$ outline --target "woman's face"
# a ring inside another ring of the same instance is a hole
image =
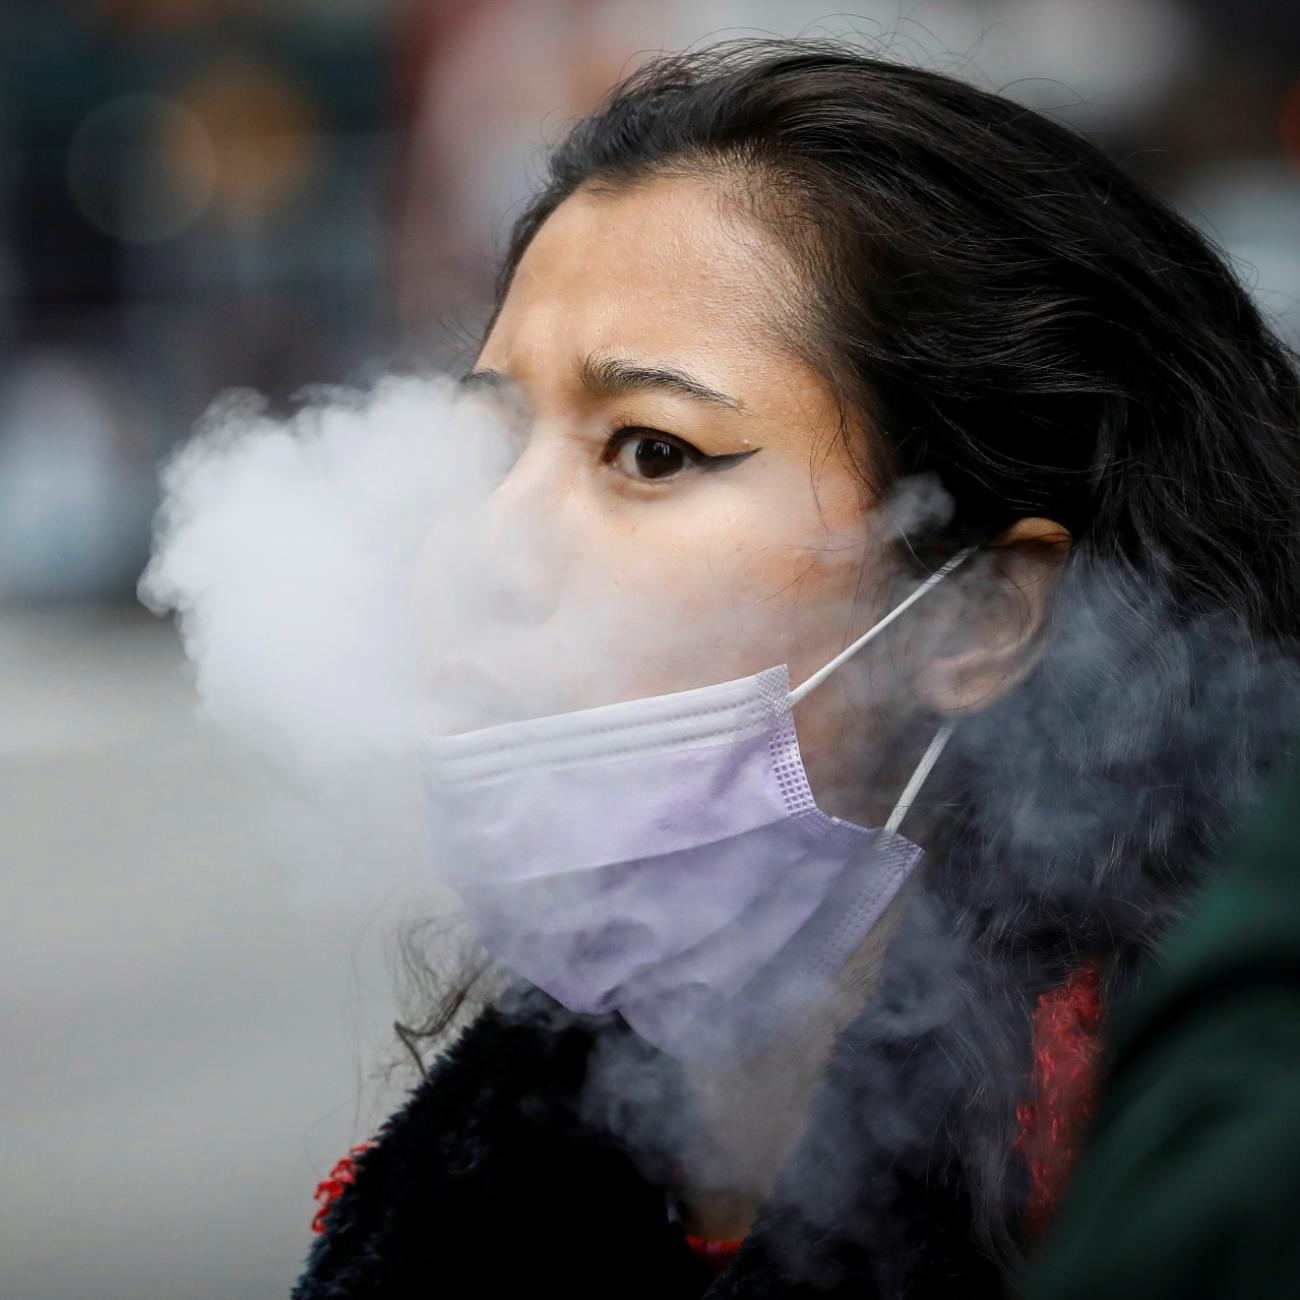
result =
[[[546,220],[521,260],[504,303],[467,380],[466,403],[484,404],[516,440],[515,458],[489,498],[486,526],[470,547],[478,605],[501,622],[469,629],[444,678],[454,688],[456,663],[480,669],[500,650],[536,676],[568,681],[567,708],[721,682],[786,661],[797,684],[865,630],[875,618],[870,498],[837,431],[837,411],[824,382],[785,350],[769,324],[790,280],[778,249],[701,180],[665,179],[613,195],[577,192]],[[855,666],[852,662],[801,703],[795,717],[814,792],[826,810],[863,818],[867,811],[839,778],[853,769],[867,723],[846,694]],[[444,536],[429,552],[429,580],[452,540]]]

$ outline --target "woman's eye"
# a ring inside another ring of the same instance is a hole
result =
[[[701,454],[687,444],[662,434],[635,430],[618,432],[611,437],[607,457],[619,470],[632,478],[642,480],[658,480],[674,477],[701,459]]]

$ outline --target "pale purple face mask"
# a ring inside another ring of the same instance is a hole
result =
[[[923,853],[896,830],[948,737],[946,726],[936,735],[883,828],[868,828],[828,815],[815,806],[793,723],[793,706],[971,554],[970,548],[957,554],[863,636],[792,692],[786,664],[720,684],[436,738],[428,744],[426,774],[440,874],[463,899],[486,950],[576,1013],[618,1012],[644,1039],[684,1062],[738,1063],[748,1059],[817,1001],[878,919]]]

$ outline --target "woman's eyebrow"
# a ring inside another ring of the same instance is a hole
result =
[[[674,392],[690,398],[742,412],[746,409],[744,403],[711,387],[685,372],[672,367],[643,365],[618,357],[601,357],[591,353],[581,364],[578,374],[583,387],[591,394],[602,397],[620,396],[635,391],[657,390]],[[488,369],[472,371],[458,379],[457,386],[460,390],[481,389],[518,389],[517,381],[502,372]]]

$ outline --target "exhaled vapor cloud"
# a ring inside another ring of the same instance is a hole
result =
[[[410,592],[415,563],[434,520],[482,495],[501,444],[491,427],[456,407],[450,379],[389,378],[365,393],[322,392],[290,419],[275,420],[256,397],[239,393],[218,403],[163,469],[164,500],[157,521],[153,556],[139,583],[140,599],[157,614],[175,610],[187,654],[195,665],[202,713],[239,739],[307,772],[408,748],[431,721],[419,671]]]
[[[460,620],[451,598],[422,605],[414,597],[418,564],[435,524],[454,534],[457,516],[473,513],[503,469],[508,442],[502,429],[458,400],[450,377],[387,377],[368,391],[318,390],[289,418],[275,419],[256,395],[240,392],[219,400],[162,469],[163,501],[156,520],[153,555],[138,585],[142,602],[157,614],[175,613],[186,653],[194,668],[200,714],[232,748],[255,796],[250,819],[296,876],[297,895],[345,908],[365,906],[396,878],[425,868],[417,761],[420,738],[442,724],[426,658]],[[442,617],[442,627],[420,627],[420,619]],[[444,570],[454,571],[455,550],[445,555]]]
[[[435,880],[420,792],[419,754],[424,737],[734,677],[733,650],[766,653],[763,592],[746,608],[721,591],[689,615],[566,534],[562,521],[502,508],[492,495],[518,450],[505,427],[458,401],[451,378],[388,378],[366,392],[321,391],[296,415],[276,420],[255,397],[223,400],[166,466],[153,556],[139,584],[142,601],[159,615],[175,611],[205,716],[251,755],[270,760],[299,803],[279,824],[299,863],[318,877],[328,868],[334,894],[349,906],[374,896],[374,880]],[[933,902],[914,906],[896,999],[880,1004],[868,1029],[886,1046],[899,1036],[937,1034],[954,1014],[960,968],[996,972],[1006,950],[1008,986],[1019,978],[1014,938],[1033,916],[1078,942],[1139,945],[1194,881],[1203,847],[1248,795],[1260,767],[1279,748],[1297,697],[1290,649],[1261,646],[1229,615],[1191,618],[1159,578],[1160,564],[1144,572],[1100,561],[1082,545],[1063,579],[1041,663],[1012,691],[960,721],[945,766],[931,778],[931,799],[961,810],[965,832],[927,871],[981,928],[925,922]],[[930,1140],[883,1060],[864,1037],[844,1096],[824,1088],[826,1149],[873,1145],[882,1165]],[[656,1068],[632,1042],[608,1043],[592,1067],[586,1105],[619,1121],[633,1145],[674,1148],[689,1138],[672,1106],[655,1103]],[[964,626],[980,627],[996,562],[979,555],[945,591],[962,593],[954,604],[924,603],[889,637],[873,667],[871,697],[906,690],[906,671],[932,612],[958,607]],[[932,482],[919,482],[875,512],[889,539],[946,518],[951,503]],[[791,1167],[785,1193],[813,1213],[824,1180],[816,1161]],[[838,620],[846,643],[869,624],[858,609],[807,606],[786,621]],[[819,542],[819,561],[859,565],[870,538]],[[849,740],[871,749],[873,708],[844,710]],[[854,1098],[874,1079],[882,1103],[868,1114]],[[681,575],[668,571],[661,594],[673,595]],[[1000,1118],[990,1113],[990,1143],[997,1146]],[[776,652],[746,671],[781,662]]]

